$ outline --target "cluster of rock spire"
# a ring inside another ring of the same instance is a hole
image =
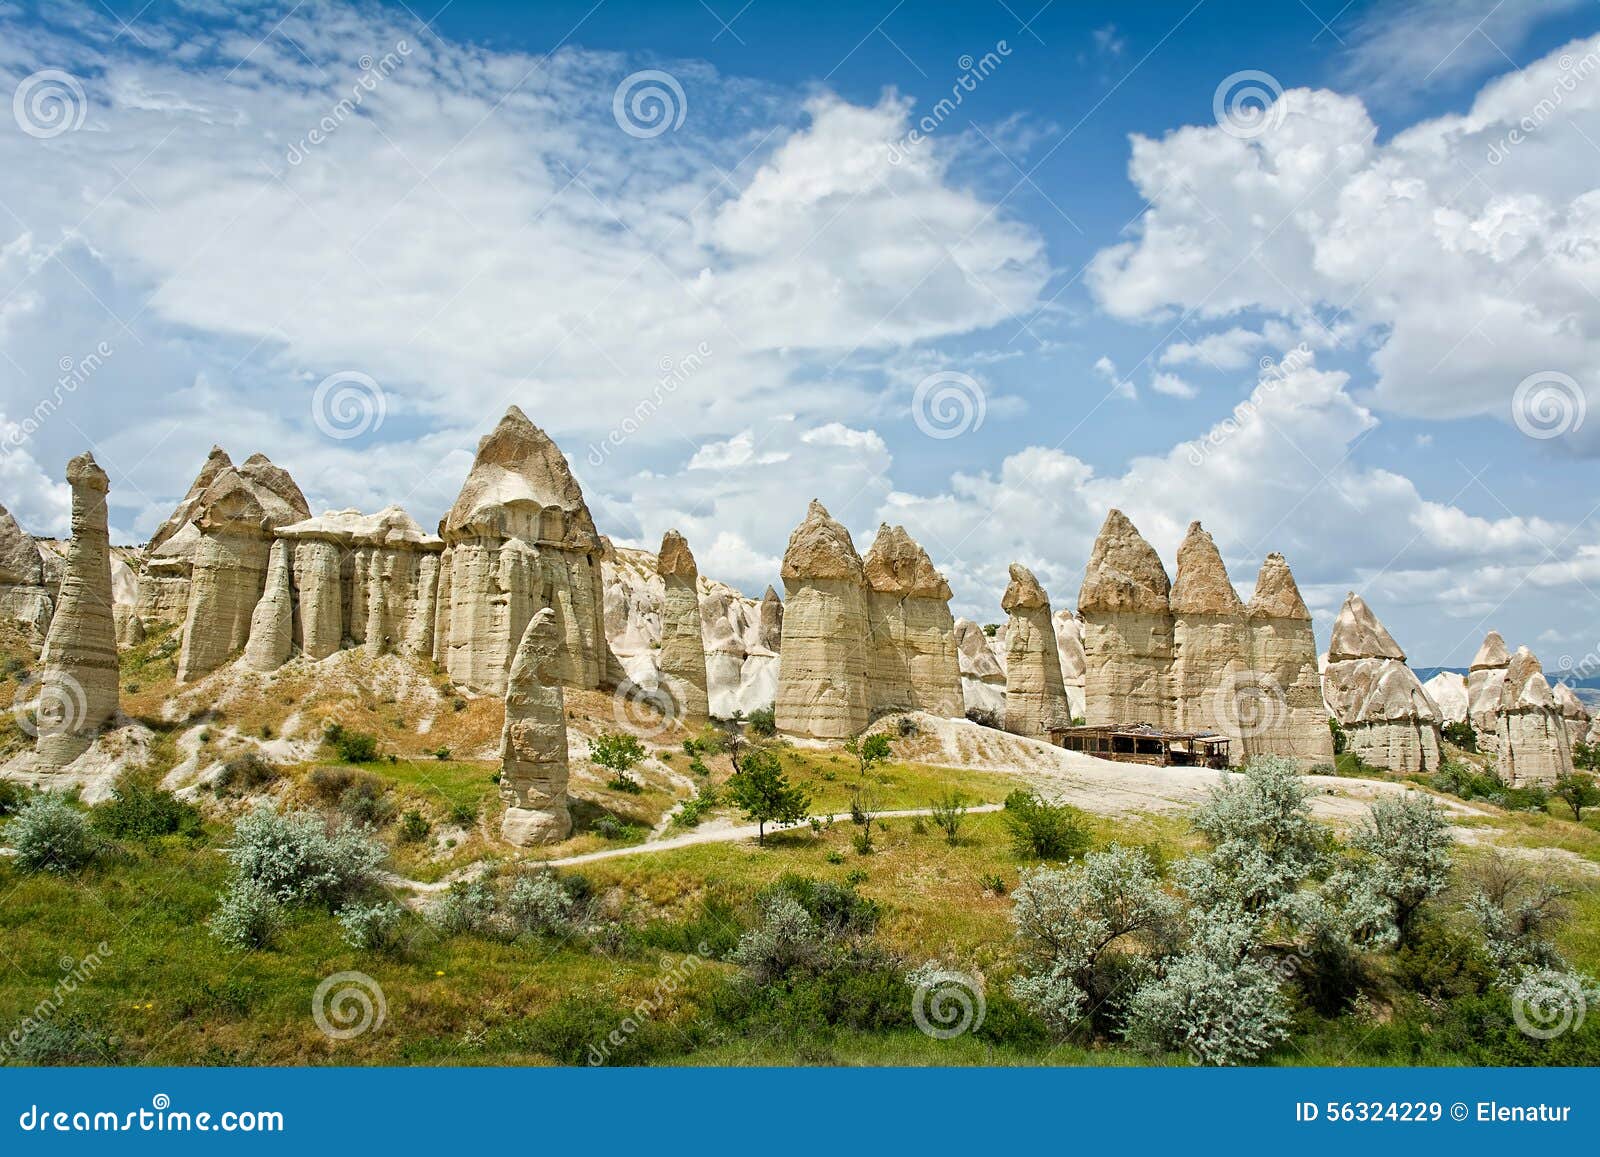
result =
[[[1567,686],[1551,686],[1535,658],[1491,633],[1466,676],[1434,681],[1444,709],[1406,664],[1406,655],[1359,595],[1346,599],[1320,671],[1309,611],[1282,554],[1266,557],[1248,604],[1238,596],[1213,538],[1194,522],[1178,550],[1174,577],[1125,514],[1112,509],[1094,544],[1074,611],[1055,608],[1032,570],[1014,563],[1000,605],[1007,619],[986,629],[951,616],[949,583],[903,527],[883,525],[863,558],[845,527],[813,500],[782,559],[783,600],[770,587],[758,601],[702,576],[685,537],[669,530],[656,553],[614,546],[598,533],[577,481],[555,443],[514,406],[484,439],[451,511],[431,535],[400,509],[312,513],[290,475],[258,453],[237,466],[215,447],[182,501],[141,552],[108,545],[105,476],[87,453],[68,464],[74,534],[64,553],[43,549],[0,509],[0,613],[42,646],[38,769],[60,769],[78,757],[117,713],[117,652],[158,622],[181,626],[176,674],[191,683],[235,661],[256,673],[354,648],[436,663],[469,692],[505,696],[506,837],[520,843],[563,838],[569,829],[562,688],[615,688],[630,682],[669,697],[673,713],[688,723],[771,705],[781,731],[822,739],[849,738],[884,713],[918,710],[949,717],[982,707],[1018,735],[1041,739],[1077,720],[1229,735],[1236,763],[1261,752],[1287,755],[1307,767],[1332,762],[1331,714],[1364,759],[1400,771],[1433,770],[1440,762],[1440,725],[1460,711],[1511,780],[1549,780],[1571,769],[1571,744],[1592,735],[1589,714]]]

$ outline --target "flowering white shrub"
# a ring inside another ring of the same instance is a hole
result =
[[[265,948],[284,920],[281,907],[271,889],[250,877],[240,877],[224,892],[218,909],[209,922],[213,935],[229,947],[241,950]]]
[[[377,881],[377,872],[387,855],[384,845],[372,835],[342,819],[331,830],[327,821],[315,811],[299,811],[282,814],[265,804],[238,822],[234,843],[227,853],[239,878],[252,880],[266,888],[280,904],[322,903],[332,907],[373,887]]]
[[[351,947],[366,950],[386,950],[396,945],[403,914],[401,908],[392,901],[382,901],[371,904],[354,903],[345,906],[337,914],[343,940]]]
[[[555,876],[547,873],[519,876],[509,889],[505,902],[505,915],[514,933],[542,934],[559,934],[570,928],[574,904],[573,899]]]
[[[1432,798],[1409,791],[1404,796],[1379,798],[1351,835],[1349,845],[1361,855],[1355,864],[1336,873],[1329,887],[1347,895],[1352,931],[1360,940],[1372,945],[1403,945],[1408,943],[1413,918],[1423,903],[1444,891],[1449,879],[1453,842],[1444,812]]]
[[[450,886],[442,897],[427,910],[427,917],[439,932],[446,935],[469,933],[484,934],[491,930],[497,907],[497,895],[492,882],[486,879],[459,880]]]
[[[4,829],[4,838],[16,851],[15,862],[19,869],[28,872],[48,872],[65,875],[77,872],[95,860],[104,848],[101,840],[91,828],[84,814],[71,806],[59,795],[45,793],[34,797],[21,807]]]
[[[1065,870],[1042,868],[1022,872],[1012,918],[1028,959],[1027,967],[1010,985],[1013,995],[1059,1033],[1070,1033],[1118,984],[1125,984],[1146,966],[1147,959],[1171,949],[1181,907],[1162,888],[1148,855],[1141,849],[1114,845],[1105,852],[1089,853],[1080,864]]]
[[[792,970],[815,963],[825,951],[824,934],[814,917],[792,896],[780,893],[768,897],[764,904],[761,924],[745,933],[729,957],[731,961],[741,966],[751,978],[760,983],[781,979]]]

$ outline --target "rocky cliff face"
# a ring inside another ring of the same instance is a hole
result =
[[[919,710],[947,717],[960,717],[964,712],[953,617],[949,609],[951,590],[922,547],[901,527],[884,524],[863,562],[872,645],[868,672],[871,712]]]
[[[1423,683],[1424,689],[1439,708],[1442,723],[1461,723],[1469,717],[1469,691],[1467,677],[1452,671],[1442,671]]]
[[[505,720],[502,733],[500,793],[507,807],[502,820],[502,837],[513,845],[528,846],[558,842],[570,835],[572,824],[567,797],[569,767],[560,653],[562,645],[555,609],[543,607],[532,616],[519,641],[506,681]]]
[[[663,585],[660,644],[658,658],[661,685],[671,697],[679,718],[692,725],[703,722],[709,717],[708,676],[698,592],[698,569],[686,540],[674,529],[664,535],[657,557],[657,571]]]
[[[622,673],[606,644],[601,560],[602,544],[576,480],[556,445],[514,405],[492,432],[480,441],[476,458],[458,498],[440,528],[446,547],[441,561],[439,654],[452,679],[476,691],[501,694],[513,650],[536,609],[551,608],[561,643],[559,662],[564,683],[583,688],[600,687]]]
[[[178,668],[179,682],[192,681],[218,668],[240,651],[249,639],[252,614],[265,588],[273,530],[309,516],[305,499],[288,474],[257,453],[240,466],[220,469],[197,500],[191,524],[199,536],[194,546]],[[167,545],[181,537],[176,533]]]
[[[1593,722],[1592,714],[1567,683],[1558,682],[1552,686],[1555,700],[1562,714],[1568,744],[1574,744],[1585,741]]]
[[[1070,725],[1071,713],[1061,672],[1059,654],[1048,597],[1035,576],[1025,567],[1014,562],[1009,569],[1010,583],[1002,599],[1002,609],[1007,613],[1006,636],[1006,673],[1005,730],[1030,738],[1049,740],[1050,729]]]
[[[1003,635],[1000,641],[989,638],[979,624],[964,618],[956,618],[954,622],[954,637],[962,686],[964,707],[968,711],[981,711],[993,714],[997,720],[1004,720],[1006,675],[1004,660]]]
[[[1468,693],[1468,718],[1476,732],[1479,750],[1487,754],[1496,754],[1498,741],[1498,717],[1511,657],[1503,638],[1498,631],[1490,631],[1472,661],[1467,679]]]
[[[17,625],[33,645],[43,644],[54,609],[54,593],[46,584],[43,561],[38,544],[24,531],[4,507],[0,507],[0,617]]]
[[[1146,724],[1167,729],[1174,725],[1171,674],[1174,658],[1173,622],[1170,607],[1171,584],[1159,556],[1120,510],[1111,510],[1094,544],[1078,600],[1086,659],[1085,717],[1090,724]]]
[[[1294,759],[1303,770],[1333,763],[1334,753],[1322,689],[1312,617],[1283,554],[1269,553],[1261,568],[1246,613],[1250,639],[1251,687],[1257,698],[1251,727],[1243,729],[1242,758],[1271,753]]]
[[[862,731],[869,721],[868,659],[872,648],[863,565],[847,530],[830,516],[820,502],[812,500],[805,518],[791,535],[780,570],[785,586],[784,632],[774,709],[777,726],[785,732],[827,739],[843,739]]]
[[[87,750],[98,733],[115,717],[119,704],[117,647],[115,633],[107,508],[108,478],[88,452],[69,461],[66,474],[72,497],[72,537],[53,617],[40,656],[41,678],[37,712],[36,769],[45,773],[60,772]]]
[[[233,462],[222,448],[214,445],[183,499],[146,545],[138,586],[137,615],[144,623],[180,625],[186,616],[194,553],[201,537],[197,521],[202,511],[202,496],[224,471],[233,471]]]
[[[1510,659],[1505,675],[1496,723],[1497,764],[1502,776],[1513,785],[1540,782],[1548,783],[1572,772],[1571,742],[1568,738],[1562,710],[1537,658],[1525,647],[1520,647]]]
[[[1251,635],[1244,607],[1227,574],[1219,550],[1199,522],[1193,522],[1178,552],[1176,574],[1168,600],[1172,616],[1173,659],[1169,686],[1173,697],[1170,719],[1175,729],[1219,733],[1234,740],[1233,758],[1243,755],[1243,735],[1259,726],[1273,705],[1271,694],[1252,675]]]
[[[1346,731],[1350,750],[1372,764],[1402,773],[1437,770],[1440,760],[1440,712],[1406,663],[1405,654],[1361,597],[1351,591],[1334,624],[1322,685],[1328,706]]]

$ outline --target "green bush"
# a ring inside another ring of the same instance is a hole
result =
[[[339,811],[353,823],[375,828],[381,827],[392,821],[396,807],[387,795],[383,784],[373,776],[362,776],[345,789],[339,798]]]
[[[120,1047],[119,1041],[78,1015],[69,1013],[37,1025],[18,1039],[12,1054],[17,1062],[26,1066],[89,1065],[111,1065],[117,1063]]]
[[[693,1047],[692,1025],[675,1026],[665,1020],[666,1013],[648,1017],[636,1016],[635,1010],[598,996],[569,996],[513,1031],[520,1046],[546,1055],[558,1063],[571,1066],[615,1066],[640,1065],[676,1055]]]
[[[1476,732],[1469,720],[1464,720],[1455,722],[1447,722],[1442,727],[1443,738],[1448,742],[1464,750],[1476,753],[1478,749]]]
[[[179,834],[196,839],[202,834],[202,820],[199,811],[191,805],[177,799],[172,793],[137,783],[124,783],[116,788],[112,798],[92,809],[90,819],[95,829],[106,837],[139,842],[150,842],[169,835]]]
[[[1452,998],[1483,993],[1494,983],[1497,973],[1484,948],[1482,938],[1431,913],[1426,913],[1416,921],[1410,942],[1395,954],[1396,978],[1414,991],[1434,998]]]
[[[84,814],[71,806],[59,795],[44,792],[25,803],[4,829],[5,838],[16,850],[15,863],[23,872],[49,872],[62,875],[75,874],[98,859],[104,850],[104,843],[93,830]]]
[[[271,888],[258,880],[241,876],[223,893],[218,909],[209,922],[213,934],[228,947],[243,951],[267,948],[283,921],[282,908]]]
[[[1005,799],[1003,818],[1010,835],[1014,852],[1019,858],[1065,860],[1079,857],[1091,847],[1092,838],[1081,812],[1067,805],[1050,804],[1033,793],[1018,788]]]
[[[747,723],[750,733],[760,738],[770,738],[776,735],[775,713],[772,705],[752,711],[747,718]]]
[[[18,811],[28,799],[31,793],[21,785],[9,780],[0,780],[0,817],[12,815]]]
[[[382,843],[365,831],[344,820],[331,827],[322,815],[308,810],[281,814],[265,804],[238,822],[228,855],[238,878],[259,882],[280,904],[325,904],[331,911],[375,888],[377,873],[387,854]]]
[[[479,813],[477,804],[463,802],[454,804],[450,809],[449,819],[452,824],[461,827],[469,827],[476,823]]]
[[[249,752],[226,761],[211,781],[211,788],[218,797],[245,795],[258,789],[278,778],[279,772],[260,755],[254,752]]]
[[[392,901],[385,900],[370,904],[350,904],[337,913],[342,938],[347,945],[358,950],[390,951],[399,944],[403,910]]]
[[[418,809],[409,809],[403,815],[399,824],[398,837],[403,842],[411,843],[418,842],[427,837],[431,829],[431,824]]]
[[[342,760],[348,763],[361,764],[378,761],[378,741],[374,735],[346,729],[340,723],[332,723],[325,729],[324,736],[325,743],[334,749]]]

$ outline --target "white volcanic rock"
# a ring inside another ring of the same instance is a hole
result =
[[[812,499],[806,517],[791,535],[780,570],[785,586],[784,633],[774,710],[777,726],[785,732],[822,739],[843,739],[861,732],[869,721],[868,657],[871,647],[863,565],[847,530],[830,516],[820,502]]]
[[[1520,647],[1510,659],[1505,675],[1500,706],[1496,721],[1496,744],[1498,768],[1509,783],[1516,785],[1532,782],[1551,782],[1572,772],[1571,743],[1568,738],[1562,708],[1547,680],[1537,658],[1525,647]]]
[[[1053,625],[1056,635],[1060,665],[1070,710],[1074,719],[1084,719],[1086,710],[1085,693],[1087,661],[1083,643],[1083,624],[1072,609],[1064,608],[1053,612]]]
[[[1327,664],[1322,675],[1326,703],[1346,731],[1350,750],[1372,764],[1400,773],[1437,770],[1440,759],[1440,712],[1405,661],[1405,654],[1364,601],[1351,591],[1335,623]]]
[[[201,497],[223,471],[233,469],[233,463],[224,450],[214,445],[190,487],[171,515],[157,530],[145,548],[143,563],[139,574],[137,616],[146,623],[181,624],[186,616],[194,553],[200,541],[200,531],[196,521],[201,511]]]
[[[1267,718],[1273,703],[1251,671],[1251,638],[1243,604],[1231,583],[1216,544],[1199,522],[1192,522],[1178,552],[1176,573],[1168,599],[1173,621],[1173,658],[1169,686],[1174,701],[1169,716],[1176,729],[1224,734],[1232,740],[1235,759],[1243,752],[1243,736]]]
[[[289,544],[281,539],[272,543],[264,592],[253,611],[250,632],[243,659],[245,665],[256,671],[264,672],[273,671],[289,659],[294,645],[294,598],[290,575]]]
[[[119,701],[117,647],[115,633],[107,512],[108,477],[87,451],[67,463],[67,480],[72,494],[72,537],[53,617],[40,656],[41,673],[34,768],[47,774],[61,772],[89,749],[98,733],[116,717]]]
[[[1560,707],[1569,743],[1575,744],[1584,740],[1590,728],[1592,721],[1592,714],[1569,685],[1563,682],[1558,682],[1552,685],[1552,689],[1556,703]]]
[[[1252,681],[1259,695],[1258,713],[1243,733],[1243,759],[1262,753],[1292,758],[1304,770],[1333,763],[1334,754],[1327,707],[1324,702],[1312,619],[1284,555],[1273,551],[1263,562],[1246,613],[1250,634]]]
[[[1467,679],[1468,691],[1468,718],[1476,734],[1479,750],[1488,754],[1496,754],[1498,741],[1498,718],[1511,657],[1503,638],[1498,631],[1490,631],[1473,659]]]
[[[1048,597],[1035,576],[1025,567],[1014,562],[1009,569],[1010,583],[1002,599],[1002,608],[1007,614],[1005,731],[1028,737],[1048,740],[1050,729],[1071,725],[1071,713],[1061,672],[1059,655]]]
[[[567,797],[568,773],[567,737],[559,651],[562,642],[553,608],[542,608],[532,616],[520,639],[507,679],[501,749],[500,795],[507,805],[502,821],[502,838],[520,847],[558,842],[570,835],[572,824]]]
[[[657,661],[662,686],[670,696],[680,718],[689,723],[704,722],[709,716],[706,657],[698,592],[698,569],[686,540],[674,529],[664,535],[657,557],[657,570],[663,585],[660,646]]]
[[[1467,719],[1469,711],[1469,694],[1467,677],[1453,671],[1440,671],[1422,685],[1439,709],[1442,721],[1448,723],[1460,723]]]
[[[1112,509],[1094,544],[1078,603],[1086,661],[1086,719],[1089,724],[1146,724],[1167,729],[1174,723],[1171,678],[1174,655],[1173,622],[1170,606],[1171,584],[1159,556],[1120,510]]]
[[[54,609],[54,596],[45,583],[44,567],[38,543],[22,529],[8,511],[0,506],[0,617],[19,626],[35,647],[43,643]]]
[[[480,441],[473,466],[440,531],[446,545],[440,582],[443,635],[437,646],[452,679],[477,692],[502,693],[512,652],[536,609],[552,608],[561,642],[558,657],[563,683],[592,689],[621,677],[621,669],[606,643],[601,568],[603,546],[574,475],[554,442],[513,405],[495,429]]]
[[[863,561],[872,647],[868,660],[869,711],[876,713],[918,710],[945,717],[961,717],[964,707],[952,616],[949,607],[951,590],[922,547],[902,527],[883,524]]]
[[[264,590],[273,529],[309,516],[304,497],[287,473],[257,453],[240,466],[222,468],[199,497],[192,522],[200,535],[193,551],[188,600],[177,672],[179,682],[189,682],[216,669],[244,647],[248,639],[253,611]]]

